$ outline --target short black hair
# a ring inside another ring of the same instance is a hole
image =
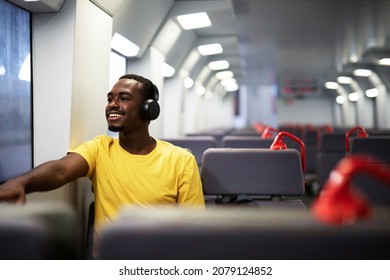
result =
[[[148,79],[142,76],[134,74],[125,74],[119,78],[119,80],[124,79],[132,79],[137,81],[142,84],[142,93],[144,97],[144,100],[151,99],[156,99],[156,95],[155,91],[157,90],[155,85]]]

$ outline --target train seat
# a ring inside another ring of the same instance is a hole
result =
[[[80,234],[77,229],[75,215],[73,211],[68,205],[60,203],[45,203],[31,202],[22,207],[14,205],[0,205],[0,243],[2,244],[0,252],[0,258],[13,259],[81,259],[81,249],[79,241]]]
[[[231,130],[229,129],[215,129],[211,130],[208,130],[199,132],[191,133],[187,133],[186,132],[185,137],[190,137],[209,136],[214,137],[214,138],[216,141],[216,147],[221,147],[222,138],[230,133]]]
[[[259,132],[255,129],[251,127],[248,128],[234,129],[233,129],[228,133],[229,135],[236,136],[256,136],[260,137],[261,136]]]
[[[362,221],[353,225],[337,226],[325,224],[317,220],[310,211],[301,211],[297,209],[272,209],[257,211],[248,208],[239,210],[228,208],[210,208],[203,211],[181,208],[155,210],[124,208],[120,214],[117,220],[101,231],[97,259],[128,260],[170,260],[174,259],[187,260],[209,260],[216,259],[235,260],[239,259],[268,260],[272,259],[279,260],[309,259],[324,260],[388,259],[390,250],[390,224],[385,215],[375,215],[372,219]]]
[[[303,141],[305,145],[306,155],[306,168],[305,173],[308,174],[315,174],[316,172],[317,155],[318,151],[317,131],[313,130],[306,130],[304,136]]]
[[[273,139],[262,139],[260,135],[256,136],[252,136],[232,135],[227,135],[222,138],[222,148],[262,148],[266,149],[270,148],[271,145],[273,141]]]
[[[390,136],[390,129],[366,129],[367,133],[371,136]]]
[[[318,191],[320,191],[323,185],[326,181],[330,173],[335,167],[340,160],[344,158],[346,154],[345,143],[345,132],[336,132],[334,133],[325,133],[320,136],[320,140],[319,145],[317,156],[317,163],[316,168],[317,180],[316,182]]]
[[[390,136],[371,136],[367,138],[355,138],[351,139],[351,148],[350,155],[364,154],[375,158],[381,162],[384,166],[390,166]],[[390,187],[380,180],[373,177],[367,174],[361,173],[352,178],[352,184],[362,192],[371,204],[387,206],[390,205]]]
[[[211,136],[185,136],[187,137],[177,138],[165,138],[161,139],[161,140],[169,142],[177,146],[188,149],[192,152],[196,159],[199,168],[201,167],[203,154],[206,149],[210,148],[214,148],[218,145],[217,144],[215,137]]]
[[[277,150],[263,149],[225,148],[212,148],[205,151],[201,171],[201,176],[205,198],[208,206],[212,206],[216,203],[225,201],[232,202],[224,198],[236,197],[244,195],[253,200],[258,205],[262,207],[293,207],[306,208],[300,197],[304,194],[304,184],[301,163],[300,153],[294,149]]]
[[[46,228],[42,223],[35,219],[28,219],[24,218],[18,219],[12,219],[2,216],[0,218],[0,260],[31,260],[48,259],[50,256],[50,238]]]

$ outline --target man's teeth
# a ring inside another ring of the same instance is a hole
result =
[[[108,116],[113,117],[119,117],[122,115],[118,114],[111,114]]]

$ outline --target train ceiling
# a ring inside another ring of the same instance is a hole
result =
[[[382,56],[389,54],[390,12],[390,0],[205,0],[90,0],[113,17],[113,33],[118,32],[140,46],[139,57],[143,56],[148,47],[153,46],[165,54],[167,63],[176,68],[185,68],[191,76],[199,76],[207,63],[214,60],[225,59],[229,61],[231,70],[238,81],[256,91],[263,86],[276,85],[282,87],[289,83],[304,83],[321,85],[326,81],[336,79],[338,73],[349,71],[354,64],[364,63],[372,66]],[[213,25],[203,28],[183,31],[178,26],[177,15],[206,11]],[[224,50],[222,54],[205,57],[196,57],[196,45],[220,42]],[[57,5],[63,5],[63,0],[42,0],[28,3],[29,9],[34,12],[47,12]],[[207,83],[214,73],[210,72],[202,77]],[[27,5],[21,0],[9,0],[19,5]],[[34,9],[34,5],[41,5],[41,11]],[[387,80],[389,70],[383,68]]]

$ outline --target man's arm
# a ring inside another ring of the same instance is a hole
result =
[[[89,167],[87,162],[81,155],[74,153],[70,153],[60,159],[47,162],[40,165],[28,172],[20,176],[14,178],[1,185],[0,186],[0,202],[4,202],[25,203],[26,199],[25,194],[33,192],[54,190],[74,180],[87,174]]]

